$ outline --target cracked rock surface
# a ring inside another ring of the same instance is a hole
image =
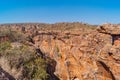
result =
[[[36,46],[47,56],[48,56],[56,61],[55,75],[61,79],[59,80],[120,80],[120,35],[120,25],[106,24],[105,24],[97,27],[94,28],[96,29],[85,29],[81,28],[78,30],[70,30],[72,31],[66,30],[62,31],[58,30],[54,30],[42,31],[39,27],[33,28],[35,27],[30,28],[26,28],[24,34],[27,35],[32,36],[32,38],[34,42],[34,46]],[[15,30],[17,30],[16,27]]]

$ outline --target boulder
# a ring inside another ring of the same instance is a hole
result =
[[[113,35],[119,35],[120,33],[120,25],[112,24],[102,24],[104,25],[100,25],[97,29],[100,33],[103,33]]]

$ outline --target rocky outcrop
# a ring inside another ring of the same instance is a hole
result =
[[[0,42],[9,41],[10,38],[7,36],[0,36]]]
[[[100,26],[99,25],[98,30],[99,32],[113,35],[117,35],[120,34],[120,25],[114,24],[115,25],[111,24],[104,24]]]
[[[92,80],[101,76],[96,74],[98,77],[95,77],[95,72],[96,73],[97,73],[98,69],[97,63],[98,59],[97,57],[100,53],[100,48],[101,48],[109,41],[102,41],[102,39],[100,39],[103,37],[102,34],[96,32],[94,33],[98,34],[97,36],[90,33],[83,34],[79,34],[79,36],[72,36],[71,38],[67,39],[62,39],[64,38],[54,40],[50,38],[42,42],[40,45],[41,50],[52,58],[57,62],[56,69],[56,70],[55,74],[59,76],[61,80],[74,80],[75,78],[81,80],[81,79],[84,80],[84,79],[88,80]],[[98,38],[97,40],[96,37],[98,37]],[[108,38],[110,37],[108,36],[107,36]],[[101,35],[101,38],[99,38],[100,37]],[[103,67],[102,65],[101,67]],[[100,79],[102,79],[101,77]]]
[[[62,80],[91,80],[95,79],[100,80],[119,80],[120,78],[119,70],[120,66],[119,61],[119,46],[115,44],[112,44],[112,35],[119,35],[119,31],[116,32],[114,25],[111,25],[110,28],[112,29],[109,29],[109,25],[102,25],[104,28],[104,32],[102,28],[98,27],[97,30],[95,30],[88,32],[79,32],[75,35],[72,35],[72,33],[66,34],[65,32],[61,33],[57,33],[62,35],[57,35],[55,39],[51,36],[53,35],[46,35],[42,37],[45,39],[40,39],[42,40],[40,44],[39,43],[38,39],[35,39],[35,43],[39,45],[41,50],[47,55],[54,59],[57,62],[55,74]],[[114,31],[110,32],[110,30],[112,30]],[[117,28],[119,28],[118,25]],[[67,35],[67,39],[66,37]],[[46,38],[44,38],[45,36]]]
[[[30,37],[31,41],[28,41],[28,43],[30,42],[34,47],[35,48],[40,49],[43,54],[44,52],[45,57],[49,57],[55,61],[54,65],[50,62],[51,63],[47,69],[48,69],[48,73],[55,72],[53,73],[55,74],[52,73],[51,76],[56,76],[60,78],[60,80],[120,80],[120,25],[106,24],[103,25],[99,26],[96,29],[86,28],[81,27],[80,29],[70,30],[63,30],[65,31],[57,30],[46,30],[44,31],[40,29],[42,28],[36,27],[34,26],[30,28],[26,28],[22,30],[24,33]],[[53,80],[52,78],[49,79]],[[35,43],[31,43],[31,42],[33,42]]]

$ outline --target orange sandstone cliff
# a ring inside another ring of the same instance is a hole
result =
[[[38,23],[38,26],[34,25],[30,27],[25,27],[24,25],[21,27],[12,26],[11,29],[12,30],[16,30],[22,32],[26,35],[28,36],[32,39],[34,43],[28,42],[25,43],[31,45],[35,48],[39,48],[45,56],[55,60],[56,64],[56,66],[52,65],[55,67],[55,71],[54,74],[61,80],[120,80],[120,25],[106,24],[101,25],[97,27],[94,27],[94,29],[90,28],[78,27],[80,28],[68,27],[69,28],[68,29],[60,30],[65,27],[61,27],[63,26],[68,26],[71,24],[66,24],[59,26],[58,24],[54,25],[46,25],[53,29],[51,29],[45,30],[40,27],[38,27],[39,25]],[[82,24],[83,26],[87,24]],[[54,29],[56,28],[56,25],[58,29]],[[69,29],[70,28],[72,28],[72,30]]]

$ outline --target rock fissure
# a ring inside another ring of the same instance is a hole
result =
[[[44,60],[48,60],[49,57],[50,61],[47,67],[47,73],[50,75],[49,80],[120,80],[120,25],[108,24],[104,24],[94,29],[92,29],[88,27],[86,28],[80,27],[79,30],[73,29],[75,30],[65,30],[65,29],[69,29],[72,27],[63,29],[61,27],[68,24],[65,24],[59,27],[61,30],[56,30],[55,26],[59,25],[57,24],[53,24],[48,26],[51,28],[52,26],[52,29],[55,28],[55,30],[44,30],[43,28],[36,26],[25,27],[21,27],[21,29],[15,27],[14,29],[23,33],[28,36],[27,40],[25,43],[31,46],[36,51],[36,55],[44,59]],[[44,24],[40,25],[43,26],[43,25]]]

